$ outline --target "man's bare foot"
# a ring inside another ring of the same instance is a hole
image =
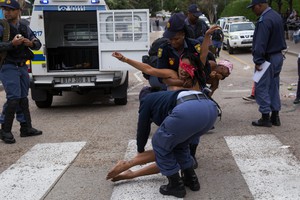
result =
[[[107,175],[106,178],[106,180],[113,178],[119,174],[123,172],[131,167],[128,161],[120,160],[122,161],[119,161]]]
[[[126,171],[120,174],[119,174],[111,179],[111,181],[115,182],[118,181],[123,180],[135,178],[133,177],[133,173],[134,175],[133,171],[131,171],[130,169]]]

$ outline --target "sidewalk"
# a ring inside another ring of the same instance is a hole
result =
[[[287,48],[287,52],[285,53],[292,55],[298,56],[300,53],[300,42],[296,44],[292,41],[290,40],[286,40]]]

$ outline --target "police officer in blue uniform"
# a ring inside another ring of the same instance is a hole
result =
[[[188,7],[188,12],[186,20],[185,18],[185,23],[193,32],[194,38],[199,41],[198,42],[202,43],[205,33],[209,28],[205,21],[199,18],[202,14],[197,5],[196,4],[192,4]]]
[[[15,143],[15,139],[11,131],[15,113],[19,106],[27,122],[21,123],[21,131],[20,136],[23,137],[41,135],[43,132],[32,127],[28,98],[27,99],[30,84],[28,68],[25,62],[34,56],[30,49],[37,50],[41,48],[41,43],[35,36],[32,30],[26,25],[20,22],[20,4],[15,0],[6,0],[0,4],[4,12],[4,16],[9,24],[10,31],[9,42],[0,41],[0,51],[6,51],[7,53],[2,65],[0,72],[0,78],[6,93],[7,105],[4,111],[4,121],[2,125],[1,138],[5,143]],[[4,31],[4,27],[0,25],[0,36],[2,40]]]
[[[171,16],[168,22],[163,37],[167,38],[171,41],[162,45],[158,50],[158,57],[157,68],[161,68],[161,69],[165,68],[172,69],[178,72],[179,62],[180,58],[182,54],[191,53],[199,57],[200,55],[201,47],[200,43],[196,40],[186,37],[186,31],[184,22],[185,16],[181,13],[176,13]],[[195,168],[197,168],[198,164],[195,156],[197,147],[199,143],[199,138],[191,142],[190,149],[191,154],[195,160]],[[198,82],[206,83],[205,78],[210,75],[210,67],[208,61],[206,62],[203,71],[200,72],[205,74],[199,78],[205,79]],[[183,86],[181,82],[177,80],[169,78],[162,80],[166,85],[171,86]],[[205,84],[200,86],[205,89]]]
[[[194,159],[190,149],[190,144],[199,139],[201,135],[209,131],[213,126],[218,115],[218,105],[203,93],[199,91],[191,90],[178,90],[176,91],[168,91],[152,93],[144,97],[140,102],[137,135],[137,148],[139,153],[145,152],[145,148],[150,132],[152,122],[159,126],[152,138],[152,144],[155,155],[156,164],[160,172],[168,178],[169,183],[160,187],[160,193],[164,195],[171,195],[181,198],[185,196],[186,191],[184,186],[188,186],[192,191],[198,191],[201,187],[194,169]],[[195,69],[201,66],[199,57],[192,54],[183,54],[180,64],[181,69],[188,73],[192,81],[192,89],[196,84],[200,85],[198,77],[203,75]],[[182,71],[178,74],[180,79],[187,78]],[[182,173],[182,177],[178,174],[180,169]],[[199,71],[203,70],[200,67]]]
[[[171,195],[181,198],[185,196],[186,192],[184,185],[189,186],[191,190],[198,191],[200,187],[197,176],[193,168],[194,161],[189,152],[189,144],[212,128],[218,115],[218,110],[216,104],[199,91],[190,91],[179,90],[175,91],[167,91],[151,93],[141,100],[139,114],[137,142],[138,152],[144,152],[144,148],[150,133],[151,122],[160,125],[152,139],[152,144],[155,155],[157,165],[162,175],[167,176],[169,183],[160,187],[160,193],[164,195]],[[179,174],[180,169],[183,173],[182,179]]]
[[[266,0],[252,0],[251,4],[246,8],[251,8],[254,13],[259,16],[254,33],[252,49],[253,61],[255,64],[255,70],[261,71],[261,66],[266,60],[271,64],[262,77],[255,85],[255,97],[259,107],[259,112],[263,115],[260,119],[252,122],[253,126],[271,127],[272,125],[279,126],[281,125],[279,114],[281,107],[280,95],[279,90],[280,73],[282,69],[283,62],[283,58],[282,50],[286,49],[286,44],[284,34],[284,29],[282,19],[280,15],[270,7],[268,5]],[[271,118],[269,117],[271,112]]]
[[[167,176],[169,183],[160,187],[160,193],[164,195],[170,195],[178,197],[184,197],[186,193],[185,186],[187,186],[193,191],[198,191],[201,187],[194,169],[194,160],[190,152],[190,144],[199,138],[203,134],[210,130],[213,126],[219,113],[217,103],[207,97],[204,93],[200,92],[202,83],[200,78],[204,75],[203,70],[203,64],[206,61],[210,37],[214,30],[219,27],[213,26],[206,32],[200,56],[193,53],[182,54],[180,57],[179,71],[172,73],[172,69],[157,69],[150,66],[125,57],[117,51],[112,55],[125,63],[129,64],[147,74],[152,75],[156,75],[159,77],[171,77],[179,79],[182,82],[188,82],[190,91],[184,89],[172,91],[167,91],[151,93],[140,99],[139,115],[137,133],[137,149],[140,154],[137,159],[143,162],[153,162],[154,157],[156,158],[156,165],[152,165],[139,172],[139,176],[157,173],[156,166],[163,175]],[[152,144],[155,157],[147,154],[143,154],[150,133],[152,121],[159,127],[152,138]],[[108,174],[107,179],[115,178],[121,171],[115,168]],[[182,177],[178,174],[181,168]]]

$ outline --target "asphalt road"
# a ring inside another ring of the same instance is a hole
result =
[[[135,139],[138,106],[139,108],[138,93],[147,83],[139,72],[133,70],[130,75],[128,104],[124,106],[116,106],[110,98],[98,96],[96,93],[83,96],[72,93],[66,93],[61,97],[54,97],[53,107],[46,109],[38,109],[32,100],[30,106],[34,127],[44,130],[43,136],[24,138],[19,138],[19,125],[16,121],[12,129],[17,141],[14,145],[7,145],[0,141],[0,173],[2,173],[36,144],[74,142],[86,142],[85,145],[68,167],[47,191],[42,199],[49,200],[69,200],[73,199],[80,200],[111,199],[115,188],[127,184],[136,183],[128,181],[118,184],[105,180],[106,175],[110,168],[119,160],[124,158],[128,146],[128,142]],[[281,75],[281,90],[282,110],[280,114],[282,126],[269,128],[260,128],[251,126],[251,121],[260,117],[256,103],[243,101],[241,97],[249,95],[252,85],[253,64],[250,52],[240,51],[233,55],[229,55],[226,51],[221,51],[221,58],[231,60],[234,64],[234,69],[231,75],[223,81],[214,95],[215,100],[219,103],[223,111],[222,119],[215,124],[215,129],[202,137],[200,146],[197,150],[197,158],[199,162],[199,167],[196,171],[199,177],[201,185],[201,190],[197,192],[188,191],[186,199],[196,200],[200,199],[209,200],[254,199],[253,193],[250,188],[234,158],[233,154],[225,140],[227,136],[270,135],[274,136],[300,161],[300,134],[299,105],[293,104],[296,85],[291,90],[287,88],[297,82],[297,57],[293,55],[287,55]],[[1,90],[0,95],[0,105],[5,102],[5,93]],[[150,180],[138,182],[140,188],[145,187]],[[154,198],[149,193],[148,199]],[[123,195],[116,199],[124,199]],[[300,180],[298,175],[295,180]],[[153,130],[157,128],[153,124]],[[132,195],[130,199],[136,199]]]

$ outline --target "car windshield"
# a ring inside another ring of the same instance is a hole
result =
[[[243,23],[239,24],[232,24],[230,27],[230,32],[242,31],[249,30],[254,30],[255,28],[254,24],[252,23]]]

